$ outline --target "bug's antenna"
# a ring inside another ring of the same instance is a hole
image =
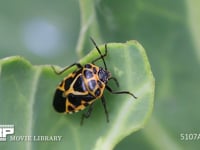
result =
[[[96,43],[91,36],[90,38],[92,42],[96,48],[101,57],[101,60],[102,58],[104,65],[106,71],[107,69],[107,68],[104,58],[104,56],[107,54],[103,55],[102,54]],[[107,44],[105,44],[105,53],[107,53]]]

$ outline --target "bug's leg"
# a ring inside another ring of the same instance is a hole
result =
[[[53,65],[51,65],[52,68],[55,73],[55,74],[60,75],[61,74],[70,68],[74,66],[77,66],[78,68],[82,68],[82,65],[79,63],[75,63],[71,64],[71,65],[64,68],[60,71],[57,71]]]
[[[119,83],[117,79],[115,77],[111,77],[110,79],[109,77],[109,80],[113,80],[117,86],[118,87],[119,87]]]
[[[101,99],[104,109],[106,116],[106,121],[109,122],[109,116],[106,104],[106,101],[103,95],[101,98]]]
[[[85,118],[89,118],[93,109],[93,104],[94,103],[90,104],[88,110],[84,113],[82,115],[80,124],[83,125],[83,122]]]
[[[130,95],[134,98],[137,99],[137,97],[132,93],[128,91],[114,91],[107,85],[106,84],[106,88],[110,93],[115,94],[126,94]]]

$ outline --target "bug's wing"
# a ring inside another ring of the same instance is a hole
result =
[[[69,94],[66,100],[66,112],[68,113],[72,113],[80,111],[84,109],[89,105],[95,101],[96,99],[93,95],[89,94],[83,95],[79,95]]]
[[[63,97],[63,91],[59,89],[56,89],[53,101],[53,106],[56,111],[60,113],[64,113],[66,110],[66,97]]]

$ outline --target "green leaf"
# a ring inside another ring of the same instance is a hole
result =
[[[134,99],[128,95],[114,95],[108,92],[105,92],[106,100],[110,118],[110,122],[107,123],[102,105],[99,99],[95,102],[94,109],[90,118],[84,120],[83,126],[80,126],[80,117],[84,111],[70,115],[60,114],[54,111],[52,104],[53,95],[56,87],[63,77],[73,70],[74,68],[67,71],[63,75],[59,76],[54,73],[49,65],[33,66],[25,59],[19,56],[9,57],[0,60],[1,73],[0,78],[0,123],[11,124],[15,125],[15,135],[9,135],[7,142],[2,142],[0,146],[1,149],[24,149],[29,150],[34,149],[41,150],[46,149],[50,150],[57,149],[81,149],[90,150],[99,149],[97,150],[113,149],[120,140],[143,127],[151,114],[153,106],[154,90],[154,80],[148,60],[143,48],[137,41],[129,41],[125,43],[108,43],[108,54],[105,60],[111,73],[119,80],[120,88],[118,89],[115,84],[111,82],[109,85],[115,90],[127,90],[134,93],[139,99]],[[62,136],[62,140],[54,142],[49,141],[37,142],[36,141],[28,142],[23,141],[13,142],[9,141],[13,138],[19,136]],[[83,65],[98,57],[98,52],[94,49],[80,61]],[[103,45],[99,46],[102,52],[106,52]],[[100,60],[97,65],[102,65]]]
[[[101,32],[105,41],[123,41],[129,39],[136,39],[144,45],[156,80],[155,105],[153,115],[151,119],[145,127],[145,128],[131,135],[126,138],[116,146],[116,150],[127,149],[133,147],[136,149],[161,150],[182,150],[199,149],[200,145],[199,140],[189,139],[191,140],[186,139],[186,134],[199,134],[200,129],[199,125],[200,103],[199,99],[200,95],[199,89],[200,89],[199,79],[200,75],[199,55],[200,49],[200,21],[199,17],[200,11],[200,1],[195,0],[177,1],[171,0],[165,1],[155,0],[151,1],[145,0],[134,0],[118,1],[114,0],[106,1],[101,1],[101,2],[97,10]],[[185,134],[185,139],[181,140],[180,134]]]

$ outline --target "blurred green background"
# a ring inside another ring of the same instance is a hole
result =
[[[81,43],[80,34],[82,21],[84,20],[84,15],[89,16],[95,12],[97,16],[90,22],[82,44],[84,50],[88,52],[89,34],[100,44],[107,42],[123,42],[134,39],[138,41],[143,45],[147,52],[156,81],[156,86],[155,105],[153,114],[147,125],[141,130],[129,136],[116,146],[115,150],[128,149],[173,149],[177,150],[198,149],[200,146],[200,139],[182,140],[181,135],[186,138],[186,134],[191,133],[195,133],[200,134],[200,121],[199,117],[200,109],[200,103],[199,99],[200,95],[200,66],[199,68],[200,60],[200,2],[196,0],[170,0],[166,1],[162,0],[97,0],[93,1],[61,0],[54,1],[44,0],[39,1],[23,0],[14,1],[8,0],[0,0],[0,58],[15,55],[20,55],[31,61],[33,65],[52,64],[63,66],[70,64],[79,58],[77,52],[77,43]]]

